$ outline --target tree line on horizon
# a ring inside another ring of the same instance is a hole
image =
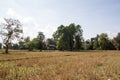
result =
[[[38,32],[38,35],[34,38],[31,40],[29,36],[24,38],[21,37],[22,32],[23,34],[22,26],[19,20],[11,19],[5,19],[6,23],[3,23],[0,25],[1,29],[0,34],[3,41],[3,44],[1,41],[0,45],[0,49],[2,48],[2,44],[4,49],[5,47],[5,53],[8,53],[8,49],[25,50],[33,51],[34,50],[41,50],[39,51],[46,50],[60,50],[64,51],[64,50],[68,51],[72,51],[89,50],[120,50],[120,31],[117,35],[117,36],[112,39],[109,38],[107,33],[102,33],[98,35],[97,33],[96,37],[93,37],[87,40],[84,40],[83,35],[83,31],[80,25],[75,25],[77,24],[72,23],[69,25],[68,26],[60,25],[57,29],[53,34],[53,38],[49,38],[45,40],[45,36],[43,32]],[[14,43],[14,39],[19,41],[17,42],[19,43]]]

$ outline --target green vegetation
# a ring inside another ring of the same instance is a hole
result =
[[[80,25],[76,25],[73,23],[68,26],[60,25],[62,26],[58,27],[57,31],[53,34],[54,40],[55,40],[57,44],[57,48],[61,50],[70,50],[71,51],[75,49],[73,48],[80,50],[82,45],[82,39],[83,41],[82,34],[82,30]]]
[[[53,34],[53,38],[49,39],[50,38],[46,39],[45,40],[45,36],[43,32],[38,32],[38,34],[35,38],[31,39],[30,39],[29,35],[28,37],[21,38],[20,35],[23,32],[21,27],[21,23],[17,20],[11,19],[5,19],[5,21],[6,23],[1,24],[1,30],[0,35],[2,36],[3,42],[3,46],[0,42],[0,50],[2,47],[2,45],[4,49],[5,47],[5,52],[3,53],[8,53],[8,49],[21,50],[27,50],[31,51],[36,50],[42,51],[43,50],[54,50],[71,51],[89,50],[120,50],[120,33],[118,33],[118,35],[112,39],[109,38],[107,34],[108,33],[102,33],[98,35],[97,36],[87,40],[84,40],[83,35],[83,31],[81,26],[80,25],[76,25],[73,23],[72,23],[69,25],[68,26],[60,25],[57,29]],[[18,41],[16,41],[17,43],[14,42],[14,40],[18,40]],[[19,40],[18,39],[21,39]]]

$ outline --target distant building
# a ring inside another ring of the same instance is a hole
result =
[[[52,44],[48,44],[50,45],[47,45],[47,49],[50,50],[55,50],[56,49],[56,45]]]
[[[47,39],[46,42],[46,48],[49,50],[55,50],[56,48],[56,42],[52,39]]]

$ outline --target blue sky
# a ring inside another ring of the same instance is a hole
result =
[[[2,23],[4,17],[5,18],[14,18],[18,19],[22,22],[25,36],[36,37],[38,32],[41,31],[45,34],[47,38],[50,37],[52,37],[53,32],[57,29],[58,26],[62,24],[64,25],[68,25],[71,23],[79,24],[82,26],[83,32],[83,37],[86,39],[96,36],[96,34],[99,34],[104,32],[109,34],[108,35],[111,37],[116,36],[117,33],[120,32],[120,0],[0,0],[0,20]]]

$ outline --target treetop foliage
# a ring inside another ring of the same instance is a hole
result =
[[[5,22],[6,23],[3,23],[0,25],[1,29],[0,34],[3,41],[3,43],[6,49],[5,53],[8,53],[8,48],[10,43],[11,45],[12,41],[12,40],[16,39],[20,39],[21,37],[20,33],[21,35],[23,31],[22,28],[22,26],[19,20],[13,19],[9,18],[11,19],[8,19],[4,18]]]

